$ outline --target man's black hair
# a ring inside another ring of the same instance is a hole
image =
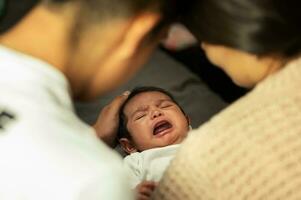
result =
[[[182,108],[175,99],[172,94],[167,91],[163,89],[158,87],[148,86],[145,86],[141,87],[137,87],[133,89],[126,100],[121,107],[119,111],[119,126],[118,130],[117,139],[126,138],[130,139],[131,137],[129,132],[127,128],[127,119],[124,113],[124,109],[130,100],[139,94],[149,92],[159,92],[164,94],[168,96],[171,100],[173,102],[178,106],[185,116],[186,116],[186,114]]]
[[[2,33],[6,31],[14,25],[24,16],[40,1],[38,0],[0,0],[1,1],[0,20],[0,33]]]
[[[97,22],[100,20],[109,20],[117,16],[123,16],[134,15],[140,12],[147,10],[156,11],[162,15],[162,18],[160,22],[153,30],[154,34],[160,30],[168,24],[176,20],[177,16],[182,12],[183,8],[187,1],[181,0],[1,0],[1,4],[0,33],[3,33],[19,22],[23,16],[30,12],[30,11],[36,4],[41,3],[57,5],[63,4],[67,2],[75,2],[80,3],[81,11],[80,11],[84,19],[82,19],[84,24],[93,23]]]
[[[128,17],[137,15],[137,14],[145,11],[156,12],[162,16],[160,20],[154,27],[150,32],[145,39],[145,41],[151,40],[159,35],[166,26],[177,20],[178,17],[182,11],[184,2],[184,0],[74,0],[81,3],[81,16],[79,17],[79,21],[83,21],[78,23],[79,30],[81,29],[80,27],[91,24],[96,23],[100,21],[108,21],[113,19],[117,17]]]

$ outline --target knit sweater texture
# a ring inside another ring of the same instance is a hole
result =
[[[297,59],[259,83],[251,92],[214,117],[208,122],[194,131],[182,145],[175,158],[165,173],[153,196],[154,200],[239,200],[297,200],[301,200],[301,59]]]

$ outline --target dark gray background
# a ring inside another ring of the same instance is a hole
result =
[[[196,128],[222,109],[228,105],[221,98],[210,90],[204,82],[202,82],[200,78],[180,63],[176,61],[162,51],[158,49],[152,56],[149,62],[127,83],[110,93],[101,97],[95,101],[88,103],[83,103],[77,102],[75,105],[78,115],[87,123],[92,124],[95,122],[101,109],[107,104],[116,96],[127,90],[130,90],[137,86],[155,86],[163,88],[171,92],[190,118],[192,127]]]

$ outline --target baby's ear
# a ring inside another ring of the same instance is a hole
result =
[[[129,154],[137,152],[137,150],[131,140],[130,140],[126,138],[121,138],[120,140],[119,138],[119,142],[122,148],[125,152]]]
[[[191,121],[189,116],[185,115],[185,116],[189,127],[191,125]]]

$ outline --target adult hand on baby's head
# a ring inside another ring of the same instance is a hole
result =
[[[150,200],[151,198],[151,196],[157,185],[157,183],[152,181],[144,181],[142,182],[136,186],[137,196],[136,200]]]
[[[96,122],[93,126],[96,131],[98,137],[101,139],[107,144],[112,147],[116,146],[115,145],[115,139],[117,135],[119,120],[119,110],[122,105],[127,98],[130,93],[131,92],[127,91],[122,94],[114,98],[112,102],[105,106],[102,110]]]

